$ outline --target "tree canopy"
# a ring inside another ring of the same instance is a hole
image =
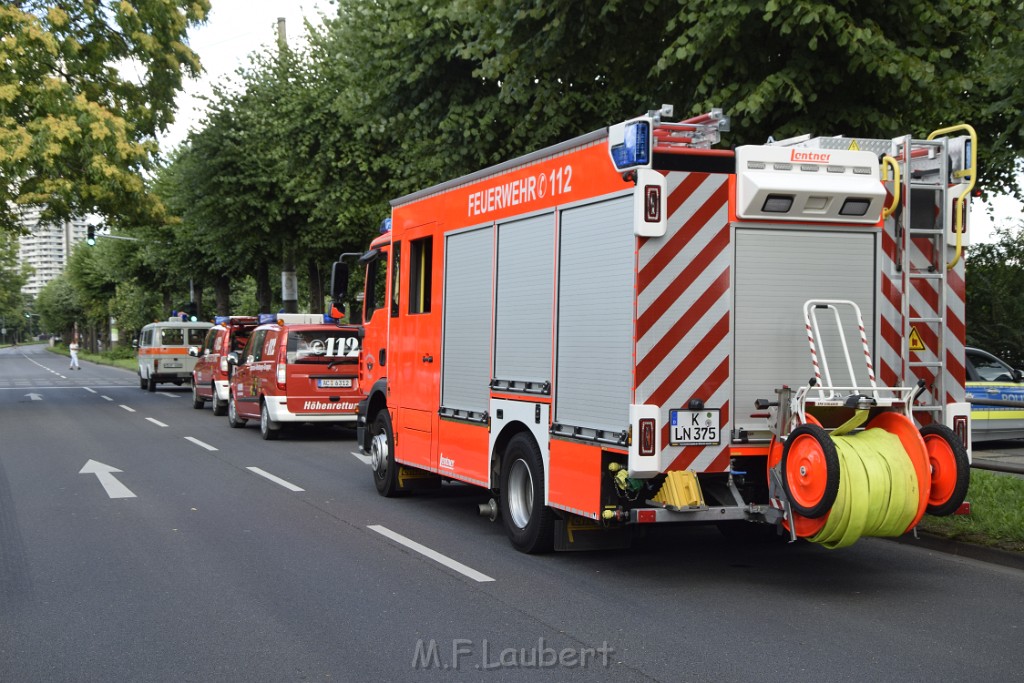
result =
[[[96,212],[124,222],[162,215],[160,203],[148,193],[143,175],[159,150],[154,136],[173,120],[173,102],[184,77],[199,75],[199,58],[186,44],[187,29],[204,21],[210,0],[14,0],[0,6],[0,229],[17,230],[16,205],[45,205],[45,218],[65,218]]]

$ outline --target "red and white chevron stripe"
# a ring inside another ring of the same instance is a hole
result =
[[[730,269],[732,254],[728,210],[728,176],[714,173],[667,173],[668,207],[668,229],[665,237],[640,239],[638,253],[635,403],[661,406],[663,461],[672,463],[665,470],[725,471],[730,466],[728,436],[732,432],[730,366]],[[708,408],[720,408],[723,443],[716,446],[669,447],[669,409],[686,407],[690,399],[702,399]]]

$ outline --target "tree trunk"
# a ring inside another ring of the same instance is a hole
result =
[[[231,314],[230,307],[230,287],[231,283],[230,278],[226,275],[221,275],[216,280],[214,285],[215,293],[215,297],[216,315],[226,316]]]
[[[261,262],[256,269],[256,293],[259,312],[264,313],[276,312],[271,307],[271,290],[269,280],[269,271],[268,266],[265,262]]]
[[[313,258],[308,258],[307,265],[309,278],[310,306],[310,312],[320,314],[324,313],[324,304],[323,281],[318,262]]]

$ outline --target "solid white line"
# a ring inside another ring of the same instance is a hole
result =
[[[168,427],[168,425],[148,416],[146,420],[160,427]]]
[[[85,390],[91,393],[95,394],[99,393],[93,389],[89,387],[83,387]]]
[[[398,543],[470,578],[478,582],[490,582],[494,579],[463,564],[416,542],[381,525],[369,525],[368,528]]]
[[[190,436],[185,437],[185,439],[209,451],[217,451],[218,449],[195,438]]]
[[[303,492],[304,489],[265,471],[257,467],[247,467],[247,469],[294,492]]]
[[[352,455],[366,464],[369,465],[371,464],[371,457],[362,453],[353,451],[351,454]]]
[[[119,404],[121,408],[125,409],[126,411],[134,413],[136,411],[128,406],[123,404]]]

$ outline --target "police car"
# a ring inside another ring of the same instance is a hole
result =
[[[990,353],[970,346],[966,350],[967,394],[971,403],[972,441],[976,442],[1003,439],[1024,439],[1024,376],[1020,369],[1016,369]]]

